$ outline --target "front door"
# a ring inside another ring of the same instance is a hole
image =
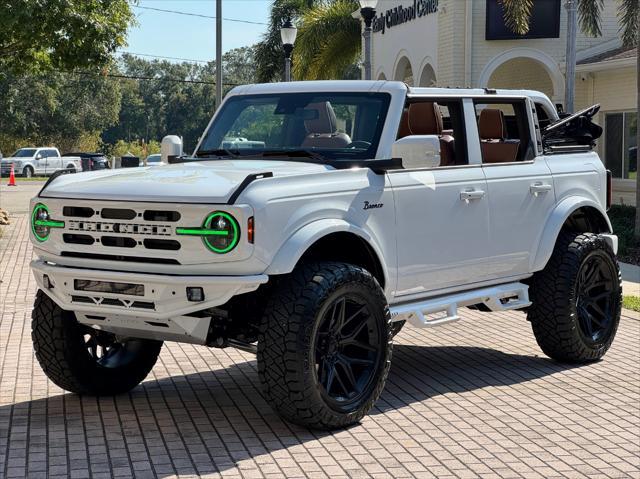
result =
[[[398,274],[396,299],[401,301],[402,297],[452,287],[457,287],[485,280],[488,257],[488,232],[489,214],[486,182],[481,168],[469,166],[456,168],[439,168],[424,170],[389,172],[389,176],[393,189],[396,206]]]
[[[46,171],[46,164],[47,160],[45,152],[47,150],[41,150],[34,156],[34,172],[39,175],[44,175]]]

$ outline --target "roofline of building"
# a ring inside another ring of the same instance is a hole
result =
[[[576,65],[576,72],[593,72],[627,68],[635,68],[637,64],[637,60],[635,56],[631,57],[597,62],[581,64]]]

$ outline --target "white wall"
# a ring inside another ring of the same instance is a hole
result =
[[[415,82],[419,82],[422,69],[426,63],[430,63],[437,75],[438,25],[438,13],[433,13],[397,26],[386,29],[385,33],[377,32],[372,34],[372,64],[373,78],[377,79],[382,72],[388,81],[395,79],[396,67],[401,58],[405,56],[409,59],[413,72]],[[400,5],[407,7],[413,4],[413,0],[380,0],[376,9],[379,13]]]

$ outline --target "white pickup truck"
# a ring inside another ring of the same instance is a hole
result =
[[[355,423],[370,410],[383,389],[391,360],[392,338],[405,323],[424,328],[459,321],[463,306],[483,311],[525,310],[541,350],[558,361],[587,362],[601,358],[613,342],[620,316],[621,286],[616,254],[617,242],[606,213],[611,193],[610,177],[592,148],[602,130],[590,121],[597,106],[561,120],[549,99],[539,92],[468,89],[409,88],[401,82],[337,81],[240,86],[231,91],[215,115],[192,156],[171,156],[167,167],[60,176],[49,182],[32,202],[32,241],[38,257],[31,265],[39,287],[33,312],[32,335],[37,358],[48,377],[64,389],[82,394],[115,394],[130,390],[147,376],[165,340],[219,347],[234,347],[257,353],[259,375],[267,400],[285,419],[311,427],[330,429]],[[246,138],[253,148],[233,147],[228,138]]]
[[[62,157],[58,149],[53,147],[39,147],[37,148],[20,148],[11,156],[0,160],[0,175],[5,176],[10,175],[11,165],[13,165],[14,173],[29,178],[36,175],[41,176],[49,176],[61,170],[71,173],[82,171],[82,165],[81,158],[72,156]]]

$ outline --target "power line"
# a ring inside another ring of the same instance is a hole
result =
[[[216,17],[214,16],[188,12],[172,10],[137,5],[133,5],[135,8],[173,14],[203,18],[212,19],[216,19]],[[257,25],[268,25],[267,23],[261,22],[238,19],[222,17],[224,21],[227,21],[241,23]]]
[[[206,64],[214,60],[201,60],[193,59],[178,57],[165,56],[157,55],[142,53],[134,52],[123,50],[119,50],[120,53],[124,53],[132,55],[161,59],[175,60],[189,62]]]
[[[216,85],[216,83],[211,81],[179,79],[163,77],[155,77],[135,75],[128,75],[112,73],[98,74],[93,72],[75,71],[67,71],[57,70],[61,73],[100,77],[105,77],[119,79],[126,79],[150,81],[164,81],[176,83],[201,84],[208,85]],[[237,86],[241,84],[237,83],[231,83],[223,82],[223,85],[232,86]]]

